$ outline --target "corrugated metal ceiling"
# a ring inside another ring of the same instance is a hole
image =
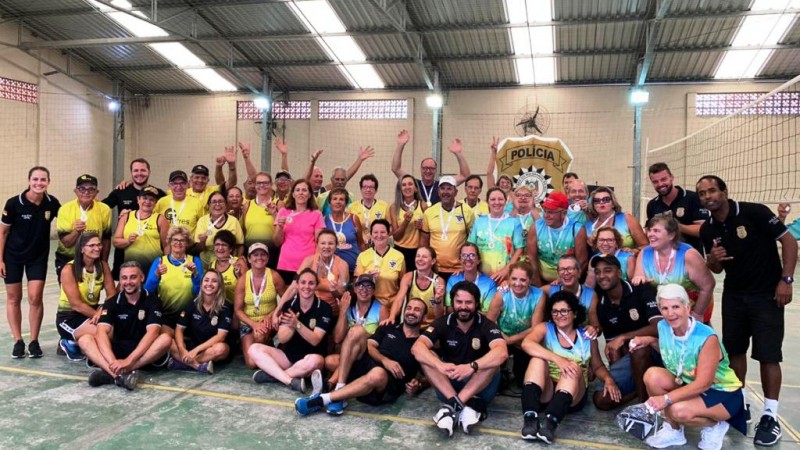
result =
[[[517,81],[510,30],[503,0],[328,0],[388,88],[426,88],[423,71],[439,70],[442,88],[461,88],[516,85]],[[158,23],[172,33],[191,39],[184,44],[213,67],[233,66],[223,71],[228,79],[230,69],[240,74],[236,83],[259,84],[261,69],[270,75],[279,90],[351,89],[340,69],[291,11],[284,0],[158,0]],[[553,0],[554,36],[558,84],[633,83],[637,62],[644,56],[648,29],[659,3],[654,0]],[[709,80],[753,0],[672,0],[665,18],[658,23],[654,57],[648,81],[695,81]],[[110,44],[92,41],[65,50],[85,60],[93,70],[119,78],[129,89],[138,93],[197,91],[202,88],[142,43]],[[5,0],[0,3],[0,20],[24,19],[26,26],[43,40],[96,40],[128,37],[127,32],[80,0]],[[800,21],[796,21],[762,71],[761,78],[789,78],[800,71]],[[150,15],[154,0],[130,0],[135,6]]]

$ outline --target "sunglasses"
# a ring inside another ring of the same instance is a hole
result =
[[[596,204],[601,204],[610,203],[612,202],[612,198],[610,197],[596,197],[592,199],[592,202]]]

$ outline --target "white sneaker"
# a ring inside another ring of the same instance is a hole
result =
[[[647,438],[645,441],[648,446],[655,448],[664,448],[672,446],[683,445],[687,443],[684,433],[684,427],[680,425],[679,429],[673,429],[669,423],[664,422],[662,428],[653,435]]]
[[[463,430],[465,434],[470,434],[472,427],[480,421],[480,413],[468,406],[465,406],[461,411],[459,421]]]
[[[442,431],[447,437],[452,437],[457,420],[457,413],[448,405],[443,405],[441,409],[436,414],[433,419],[438,429]]]
[[[724,421],[720,421],[716,425],[709,427],[705,427],[701,429],[701,440],[698,445],[698,448],[702,450],[721,450],[723,443],[723,439],[730,426],[728,422]]]
[[[318,369],[312,372],[311,377],[312,391],[311,396],[318,395],[322,392],[323,384],[323,379],[321,371]]]

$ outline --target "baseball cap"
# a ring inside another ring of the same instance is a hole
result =
[[[178,178],[182,178],[184,181],[188,181],[188,178],[185,172],[181,170],[175,170],[170,173],[169,178],[169,182],[171,182]]]
[[[439,183],[440,186],[444,184],[449,184],[455,187],[457,184],[455,177],[451,176],[444,176],[440,178]]]
[[[95,187],[98,186],[98,182],[97,178],[91,175],[87,174],[82,174],[84,175],[79,176],[76,181],[76,187],[81,185],[85,183],[88,183],[94,185]]]
[[[613,255],[607,254],[609,255],[596,255],[591,259],[590,264],[593,269],[601,262],[614,266],[621,269],[621,265],[618,259]]]
[[[356,286],[360,285],[364,283],[368,283],[372,285],[373,287],[375,286],[375,282],[372,276],[367,274],[362,274],[357,278],[355,283],[353,284]]]
[[[290,181],[292,178],[292,177],[290,173],[286,171],[279,171],[275,174],[275,178],[285,177],[289,179]]]
[[[144,196],[148,195],[153,197],[158,198],[160,194],[158,190],[158,189],[151,185],[147,185],[142,188],[139,192],[138,196]]]
[[[191,173],[194,174],[199,174],[207,176],[209,176],[209,168],[203,165],[196,165],[192,168]]]
[[[681,286],[677,284],[667,284],[663,285],[660,285],[657,290],[657,299],[675,299],[680,300],[687,305],[690,301],[687,293],[685,289]]]
[[[566,195],[561,192],[556,191],[550,193],[547,197],[542,204],[542,208],[550,211],[558,209],[567,209],[569,205],[568,199]]]
[[[269,254],[269,252],[268,248],[266,244],[260,242],[256,242],[256,243],[251,244],[249,248],[248,249],[248,254],[252,254],[254,251],[258,250],[262,250]]]

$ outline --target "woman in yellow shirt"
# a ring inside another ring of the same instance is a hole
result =
[[[421,199],[415,179],[412,175],[406,174],[398,180],[395,195],[395,201],[389,208],[389,218],[393,231],[394,247],[404,256],[406,268],[410,270],[416,269],[415,265],[416,251],[420,243],[420,232],[423,215],[426,205]]]
[[[200,251],[200,255],[204,268],[209,268],[214,257],[213,244],[216,233],[222,230],[227,230],[233,233],[236,238],[236,244],[232,254],[239,255],[243,254],[244,235],[239,221],[233,216],[227,214],[227,202],[224,195],[220,192],[214,192],[209,195],[208,202],[209,214],[202,216],[198,221],[194,236],[196,243],[196,248]]]

